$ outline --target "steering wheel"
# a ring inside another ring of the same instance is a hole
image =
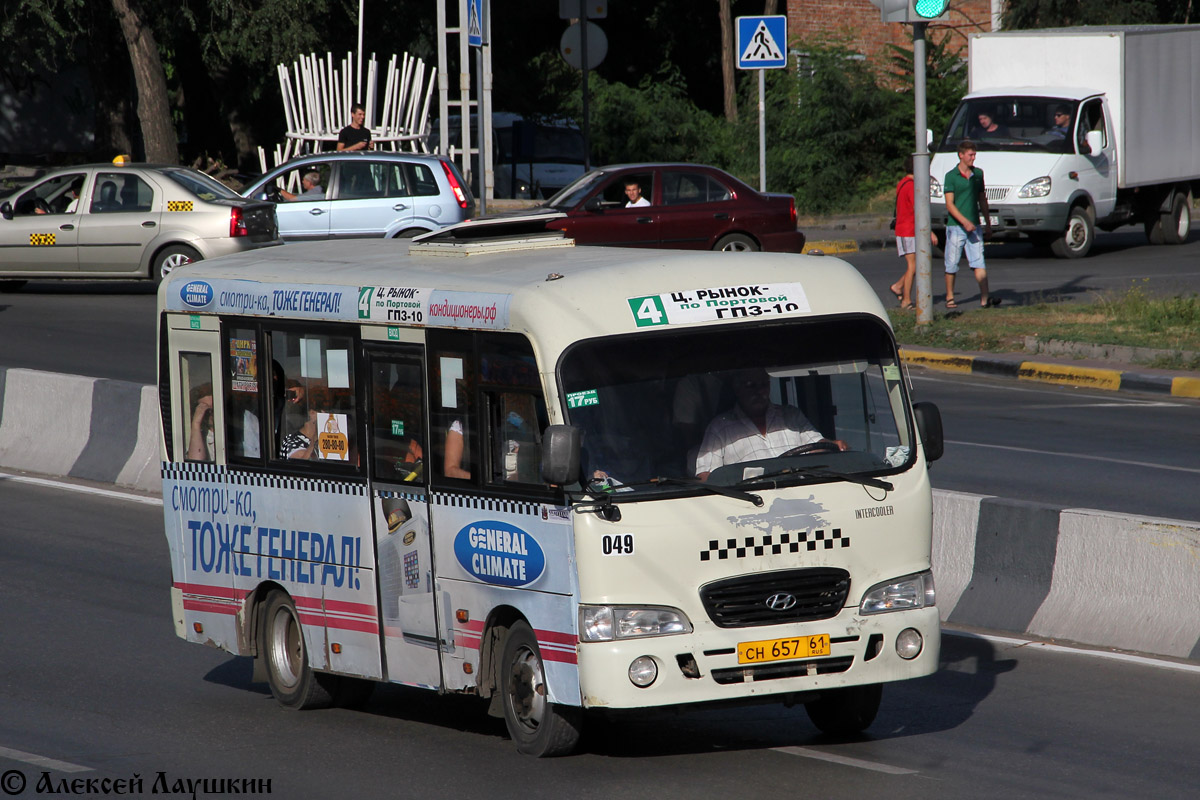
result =
[[[283,202],[283,198],[278,186],[273,183],[269,184],[264,193],[267,200],[278,203]]]
[[[829,440],[820,440],[792,448],[781,454],[780,457],[796,456],[819,452],[840,452],[840,447],[836,442]]]
[[[40,197],[35,199],[34,204],[35,213],[48,214],[52,213],[48,203]]]

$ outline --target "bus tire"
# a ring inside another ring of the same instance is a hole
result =
[[[537,757],[548,757],[567,754],[575,748],[579,740],[582,718],[582,708],[550,703],[547,697],[544,665],[535,636],[529,624],[520,619],[510,628],[504,645],[500,673],[504,717],[508,731],[520,753]]]
[[[285,592],[276,590],[268,596],[263,612],[259,650],[260,657],[264,659],[269,686],[273,695],[281,705],[296,710],[329,707],[333,699],[328,687],[336,683],[333,676],[318,675],[310,667],[301,624],[293,602]]]
[[[755,240],[748,236],[734,233],[724,236],[717,242],[713,249],[718,251],[729,252],[753,252],[758,251],[762,248]]]
[[[859,734],[873,723],[880,706],[882,695],[882,683],[839,688],[823,692],[819,698],[806,704],[805,709],[814,725],[828,735],[841,737]]]

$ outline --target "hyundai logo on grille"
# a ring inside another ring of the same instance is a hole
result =
[[[794,595],[787,593],[777,593],[768,597],[765,601],[766,606],[773,611],[785,611],[791,609],[797,604],[797,600]]]

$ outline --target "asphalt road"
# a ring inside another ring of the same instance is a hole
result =
[[[269,796],[292,798],[364,797],[615,798],[680,797],[721,800],[732,797],[1047,798],[1192,798],[1200,781],[1200,732],[1192,712],[1200,702],[1200,674],[1194,666],[1115,660],[1009,640],[946,636],[940,672],[925,679],[887,687],[880,716],[864,738],[840,742],[819,735],[802,709],[774,706],[585,718],[585,739],[577,756],[541,762],[517,756],[500,723],[485,716],[480,701],[382,686],[363,711],[293,712],[280,708],[250,676],[250,661],[175,639],[171,623],[168,557],[159,507],[0,479],[0,557],[5,565],[0,600],[0,781],[8,795],[34,796],[37,782],[141,780],[142,795],[151,795],[161,776],[168,793],[192,796],[178,781],[233,779],[270,782]]]

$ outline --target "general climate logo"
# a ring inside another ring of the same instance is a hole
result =
[[[545,566],[545,555],[540,545],[531,534],[506,522],[485,520],[473,523],[462,528],[455,537],[454,550],[456,557],[463,569],[479,580],[491,584],[514,587],[529,584],[541,576]]]
[[[180,295],[183,302],[189,306],[196,308],[202,308],[210,304],[214,297],[214,291],[210,284],[204,281],[191,281],[184,284],[180,290]]]

